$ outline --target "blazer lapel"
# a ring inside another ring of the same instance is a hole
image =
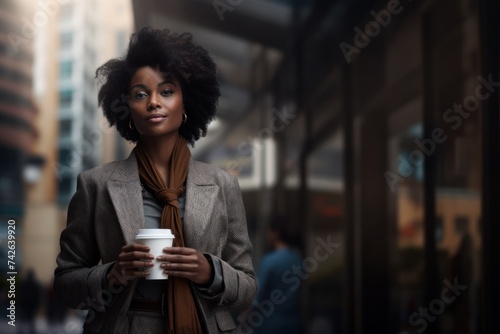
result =
[[[126,244],[133,243],[135,236],[140,228],[145,226],[142,195],[137,163],[134,152],[133,151],[127,159],[118,163],[108,182],[108,189]],[[208,225],[209,225],[216,200],[220,190],[212,176],[208,171],[203,168],[203,164],[191,159],[186,184],[186,202],[183,229],[186,242],[195,247],[199,235],[203,236]]]
[[[145,225],[141,187],[138,171],[137,162],[133,151],[127,159],[118,163],[108,182],[108,191],[120,225],[126,245],[132,243],[139,229]]]
[[[192,246],[196,246],[198,238],[195,236],[208,236],[205,231],[210,222],[216,199],[219,192],[219,188],[216,184],[211,174],[204,170],[203,164],[191,159],[188,172],[186,190],[186,203],[184,217],[183,231],[186,242]]]

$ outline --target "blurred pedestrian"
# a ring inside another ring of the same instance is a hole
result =
[[[52,282],[48,285],[46,289],[47,305],[47,319],[50,325],[58,325],[64,322],[67,314],[67,308],[62,302],[57,299],[53,289],[53,279]]]
[[[188,146],[206,134],[208,125],[214,118],[220,93],[215,64],[205,49],[195,43],[190,33],[178,34],[144,27],[131,37],[127,53],[124,58],[112,59],[96,70],[101,83],[98,100],[110,125],[115,126],[122,137],[137,144],[127,160],[113,162],[81,173],[78,178],[77,190],[68,207],[68,223],[60,238],[61,251],[57,259],[54,289],[57,296],[70,307],[89,310],[84,326],[85,333],[206,333],[233,332],[236,327],[229,311],[249,308],[255,296],[257,286],[251,258],[252,248],[248,234],[244,207],[237,179],[221,169],[193,160]],[[137,232],[144,228],[168,228],[175,235],[174,247],[165,247],[162,254],[154,258],[147,246],[135,243]],[[169,280],[145,280],[154,261],[160,263]]]
[[[270,223],[266,235],[267,241],[272,250],[263,257],[257,275],[259,289],[257,297],[254,303],[252,312],[259,312],[262,316],[262,324],[258,323],[252,323],[252,318],[248,318],[255,334],[265,334],[269,333],[276,334],[280,333],[295,334],[301,333],[300,308],[300,287],[302,282],[301,278],[293,275],[294,268],[300,268],[302,265],[302,260],[298,250],[294,247],[295,241],[294,236],[287,225],[287,221],[285,217],[281,216],[275,216]],[[250,312],[249,317],[253,316]]]
[[[36,318],[41,302],[41,298],[42,288],[36,277],[34,270],[30,268],[27,272],[25,278],[20,282],[18,291],[19,296],[20,314],[20,326],[18,326],[18,333],[26,333],[33,334],[37,333],[36,328]],[[27,332],[23,330],[27,328]]]

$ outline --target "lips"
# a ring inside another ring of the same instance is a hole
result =
[[[167,116],[162,114],[158,114],[159,113],[155,114],[152,114],[147,117],[147,120],[150,121],[160,121],[166,118]]]

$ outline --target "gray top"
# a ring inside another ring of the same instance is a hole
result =
[[[143,192],[142,192],[145,221],[145,228],[160,228],[160,219],[163,208],[161,205],[147,189],[143,187]],[[164,291],[165,284],[165,280],[147,280],[143,278],[140,278],[134,292],[134,299],[155,300],[160,300],[161,296]],[[223,285],[222,271],[221,267],[220,260],[208,254],[204,254],[213,266],[214,272],[214,279],[209,287],[202,287],[195,285],[199,290],[204,291],[212,295],[216,295],[222,291]],[[182,195],[178,200],[180,211],[181,219],[183,222],[185,208],[186,196]]]

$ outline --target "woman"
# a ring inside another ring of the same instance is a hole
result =
[[[247,309],[255,296],[257,288],[251,257],[252,247],[249,240],[241,195],[236,178],[219,169],[193,160],[187,146],[206,134],[208,123],[214,118],[219,92],[215,65],[205,49],[194,44],[190,34],[173,34],[168,31],[144,28],[132,36],[125,59],[112,59],[96,70],[96,76],[103,81],[97,100],[110,124],[115,126],[122,137],[137,144],[128,159],[101,166],[79,174],[77,190],[68,207],[68,223],[60,238],[61,251],[57,259],[54,288],[56,295],[70,307],[89,310],[83,333],[201,333],[234,332],[236,327],[229,311]],[[175,235],[174,247],[167,247],[158,259],[169,276],[168,280],[153,281],[144,279],[154,260],[147,247],[133,242],[139,228],[170,228]],[[127,108],[116,107],[127,96]]]

